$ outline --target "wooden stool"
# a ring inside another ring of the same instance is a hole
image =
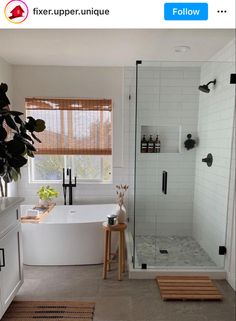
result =
[[[125,271],[125,237],[124,232],[127,227],[127,224],[123,223],[114,225],[108,225],[105,221],[103,224],[103,228],[105,232],[104,256],[103,275],[103,279],[106,279],[107,273],[110,269],[111,257],[111,233],[114,232],[119,232],[119,236],[118,255],[118,280],[121,280],[121,275],[123,274],[121,273]]]

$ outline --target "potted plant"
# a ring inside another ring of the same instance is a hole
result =
[[[10,102],[6,94],[8,88],[7,84],[1,83],[0,88],[0,190],[1,196],[7,196],[7,184],[12,181],[17,181],[20,176],[20,169],[28,162],[28,157],[33,157],[36,150],[34,146],[35,141],[41,142],[35,134],[36,133],[44,131],[46,127],[45,122],[41,119],[35,119],[32,117],[27,117],[27,120],[22,120],[21,117],[24,113],[17,111],[11,111],[9,107]]]
[[[39,205],[43,207],[48,207],[52,202],[53,198],[54,198],[58,197],[59,193],[53,188],[48,185],[46,186],[41,186],[37,193],[39,196]]]

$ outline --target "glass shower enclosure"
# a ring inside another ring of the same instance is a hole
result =
[[[135,123],[134,127],[135,138],[134,183],[134,213],[131,219],[132,223],[133,249],[133,267],[139,269],[155,269],[159,268],[178,269],[219,269],[224,267],[226,237],[228,190],[230,170],[231,149],[235,103],[235,88],[230,82],[230,74],[235,71],[235,64],[230,62],[164,62],[136,61],[136,86]],[[212,81],[208,86],[209,93],[199,90],[199,86],[206,85]],[[207,157],[212,157],[212,165]]]

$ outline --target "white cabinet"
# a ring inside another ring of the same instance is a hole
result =
[[[16,206],[4,210],[4,213],[0,213],[0,320],[14,298],[16,294],[21,286],[23,282],[23,269],[22,256],[21,233],[21,224],[19,220],[18,209]]]

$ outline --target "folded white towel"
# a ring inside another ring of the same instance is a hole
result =
[[[39,214],[39,211],[37,210],[32,209],[28,209],[26,215],[26,216],[35,217]]]

